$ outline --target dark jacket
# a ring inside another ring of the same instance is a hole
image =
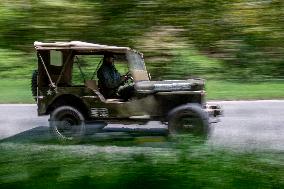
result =
[[[121,76],[113,64],[107,64],[103,63],[97,72],[97,76],[99,80],[99,86],[104,95],[108,96],[112,96],[112,94],[116,92],[118,88],[121,84]]]

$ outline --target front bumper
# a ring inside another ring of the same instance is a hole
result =
[[[223,111],[221,107],[218,105],[214,105],[216,104],[212,105],[206,104],[205,106],[205,110],[208,114],[210,124],[211,123],[216,123],[220,121],[218,118],[219,116],[223,115]]]
[[[205,110],[208,114],[210,117],[217,117],[223,114],[223,112],[220,106],[218,105],[212,105],[206,104],[205,106]]]

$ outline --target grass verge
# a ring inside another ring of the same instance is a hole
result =
[[[277,81],[255,82],[244,82],[224,81],[208,80],[206,83],[207,99],[212,100],[239,100],[262,99],[284,99],[284,81]],[[30,80],[26,79],[21,80],[17,79],[15,80],[2,78],[0,81],[0,103],[34,103],[31,93],[30,86]]]
[[[31,92],[31,87],[30,80],[25,79],[21,80],[17,79],[18,80],[7,79],[3,79],[3,77],[0,81],[0,103],[34,103]]]
[[[234,188],[238,189],[249,188],[284,188],[283,158],[283,154],[279,152],[268,152],[254,151],[252,152],[213,148],[205,144],[192,142],[193,138],[183,137],[181,140],[166,144],[161,147],[153,147],[152,144],[146,144],[126,145],[125,141],[121,147],[118,141],[114,144],[109,145],[105,144],[101,146],[84,144],[72,145],[57,145],[34,143],[0,142],[0,188],[7,188],[111,188],[183,188]]]
[[[277,81],[254,82],[238,81],[218,81],[210,80],[206,82],[206,88],[208,96],[207,97],[208,99],[221,100],[250,100],[257,99],[255,100],[268,99],[284,99],[284,84],[283,80]]]

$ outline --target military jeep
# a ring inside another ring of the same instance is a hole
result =
[[[70,140],[84,136],[85,128],[86,125],[94,122],[101,121],[108,123],[114,123],[131,124],[135,123],[142,124],[151,121],[159,121],[168,125],[169,134],[190,133],[198,135],[206,135],[210,124],[210,118],[219,116],[221,112],[220,106],[215,105],[207,106],[205,99],[204,80],[200,79],[174,80],[152,81],[144,63],[143,54],[128,47],[122,47],[102,45],[77,41],[61,42],[49,43],[35,42],[34,45],[37,52],[38,61],[37,68],[34,72],[32,78],[32,93],[37,103],[39,116],[46,115],[50,115],[49,121],[51,130],[59,139]],[[96,73],[102,62],[103,57],[107,54],[112,54],[115,59],[115,65],[119,72],[124,72],[127,77],[125,82],[134,84],[135,93],[128,100],[122,99],[118,96],[114,98],[106,98],[101,92],[96,75]]]

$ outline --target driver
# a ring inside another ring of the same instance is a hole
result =
[[[119,72],[117,70],[114,65],[114,58],[112,54],[106,54],[104,57],[103,62],[99,69],[98,68],[97,75],[99,80],[98,82],[100,90],[100,91],[104,96],[106,98],[114,98],[118,96],[125,100],[127,100],[133,95],[134,91],[134,83],[128,84],[125,82],[129,79],[128,75],[121,76]]]

